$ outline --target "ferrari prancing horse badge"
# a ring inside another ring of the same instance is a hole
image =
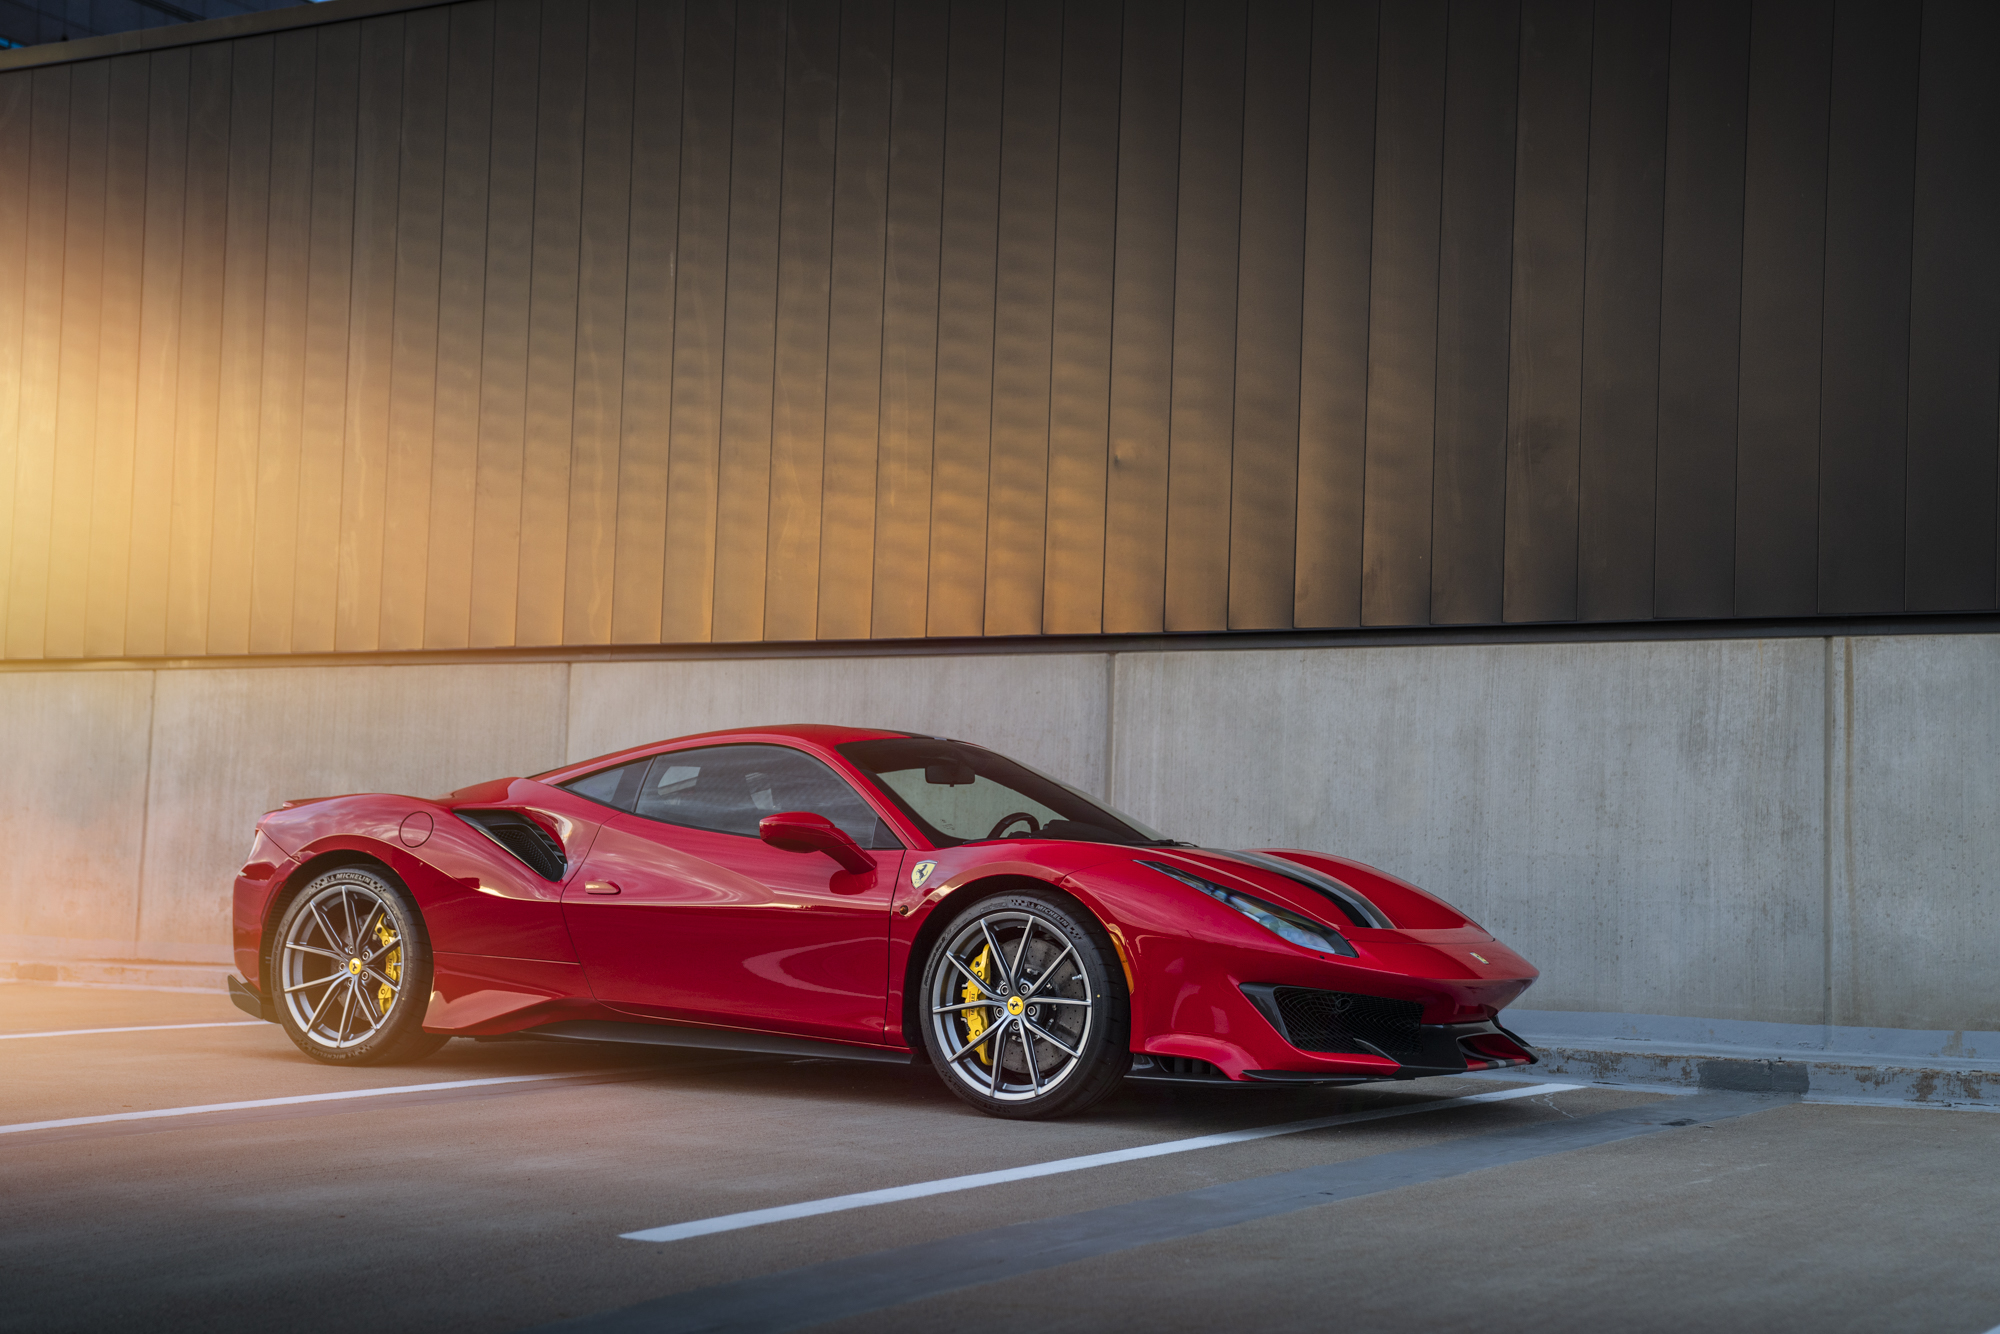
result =
[[[920,889],[935,869],[936,861],[926,860],[918,862],[912,869],[910,878],[913,889]]]

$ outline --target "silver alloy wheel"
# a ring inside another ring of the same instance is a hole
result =
[[[301,910],[291,916],[289,928],[278,949],[282,1001],[299,1030],[316,1045],[333,1051],[357,1047],[381,1030],[395,1010],[403,983],[405,954],[398,922],[372,876],[336,874],[317,883]]]
[[[935,968],[928,1002],[934,1035],[953,1075],[979,1094],[998,1101],[1019,1102],[1045,1097],[1070,1079],[1081,1066],[1097,1017],[1083,963],[1071,941],[1057,925],[1033,912],[1010,908],[977,915],[960,926],[941,956],[944,967]]]

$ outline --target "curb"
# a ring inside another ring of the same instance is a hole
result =
[[[76,960],[0,960],[0,981],[126,989],[184,991],[226,995],[226,979],[234,970],[226,964],[120,959]]]
[[[1802,1059],[1727,1055],[1712,1051],[1706,1053],[1569,1046],[1554,1042],[1534,1044],[1542,1062],[1533,1070],[1582,1078],[1598,1083],[1670,1085],[1711,1090],[1801,1094],[1808,1100],[2000,1110],[2000,1062],[1957,1062],[1923,1065],[1828,1054],[1824,1058]]]

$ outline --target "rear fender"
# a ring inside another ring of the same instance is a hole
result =
[[[345,858],[374,860],[394,871],[417,902],[435,951],[570,963],[578,962],[560,913],[560,884],[543,880],[476,829],[445,812],[421,850],[411,850],[397,841],[346,833],[319,838],[302,850],[301,871],[292,878],[302,884],[310,875]]]

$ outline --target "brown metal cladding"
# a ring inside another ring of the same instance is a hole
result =
[[[0,54],[0,644],[17,661],[624,644],[1023,636],[1996,609],[2000,294],[1990,243],[2000,106],[1986,82],[2000,27],[1980,5],[1424,0],[962,0],[415,0],[406,11],[276,10],[219,41],[192,27],[135,52],[90,41]]]

